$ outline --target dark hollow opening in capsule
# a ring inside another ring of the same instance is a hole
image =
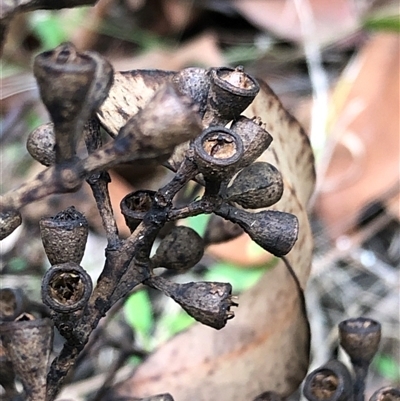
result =
[[[205,151],[214,158],[225,159],[232,157],[236,152],[236,145],[233,139],[228,136],[221,133],[214,134],[214,136],[207,138],[203,145]]]
[[[316,374],[312,381],[310,386],[312,394],[319,400],[326,400],[331,398],[336,391],[338,387],[338,380],[337,376],[332,373],[331,371],[327,370],[323,370]]]
[[[81,280],[80,276],[76,274],[72,273],[62,273],[52,278],[49,284],[52,299],[62,304],[72,305],[79,301],[83,296],[85,287]]]

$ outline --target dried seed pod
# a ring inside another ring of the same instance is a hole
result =
[[[280,172],[271,164],[264,162],[256,162],[240,171],[230,187],[226,189],[226,197],[229,201],[233,201],[245,208],[254,209],[268,207],[279,201],[283,193],[283,181]]]
[[[147,105],[127,122],[120,130],[115,140],[110,142],[89,156],[84,163],[84,169],[89,172],[130,161],[155,159],[161,162],[167,160],[177,145],[190,140],[197,136],[201,131],[201,122],[198,112],[198,108],[191,99],[177,91],[171,84],[167,84],[158,91]]]
[[[11,321],[24,312],[27,306],[27,301],[25,296],[22,290],[18,288],[17,289],[7,288],[2,288],[0,291],[0,321]]]
[[[146,213],[151,209],[156,192],[149,190],[140,190],[138,191],[132,192],[127,195],[121,200],[120,205],[121,211],[124,216],[126,224],[129,228],[132,233],[142,221]]]
[[[274,138],[262,127],[262,123],[260,117],[255,117],[252,119],[242,116],[240,116],[237,120],[232,123],[231,129],[239,135],[243,141],[244,151],[243,157],[241,158],[240,167],[245,167],[251,164],[260,157],[269,146]]]
[[[92,281],[89,275],[82,267],[75,263],[65,263],[53,266],[47,271],[43,278],[41,287],[42,299],[45,304],[52,310],[56,312],[66,314],[83,309],[89,299],[92,292]]]
[[[283,401],[283,399],[281,396],[274,392],[266,391],[268,392],[263,393],[256,397],[253,401]]]
[[[193,142],[194,160],[198,168],[199,172],[203,174],[206,179],[214,181],[219,181],[228,178],[234,174],[243,154],[243,144],[241,139],[235,132],[223,127],[210,127],[202,132]]]
[[[381,326],[379,322],[368,318],[359,317],[342,321],[339,325],[339,332],[340,344],[350,357],[353,364],[362,365],[369,365],[378,350],[381,337]]]
[[[158,247],[155,254],[151,260],[153,267],[162,267],[182,273],[188,270],[200,261],[204,252],[204,246],[203,239],[198,234],[198,233],[189,227],[181,226],[175,226],[170,232],[161,242]]]
[[[39,319],[35,320],[31,315],[24,314],[12,322],[7,322],[0,324],[0,336],[7,356],[12,363],[15,373],[19,376],[25,391],[27,401],[44,401],[46,398],[46,377],[50,352],[51,352],[53,336],[53,325],[50,319]]]
[[[148,281],[149,284],[165,293],[168,296],[175,300],[188,314],[201,323],[219,330],[226,325],[227,320],[234,317],[234,312],[230,310],[230,306],[237,306],[232,297],[232,288],[229,283],[207,282],[192,282],[183,284],[179,284],[168,281],[158,276],[153,276]]]
[[[234,69],[226,67],[216,68],[211,69],[209,73],[211,83],[208,98],[207,109],[202,122],[207,126],[216,124],[220,125],[224,125],[231,120],[238,118],[241,113],[251,104],[260,89],[259,85],[255,79],[244,72],[243,67],[240,66]]]
[[[226,204],[223,204],[215,213],[241,226],[257,244],[267,251],[276,256],[282,256],[288,253],[294,245],[297,239],[299,226],[297,217],[289,213],[276,211],[264,211],[256,213],[251,213]]]
[[[195,103],[199,105],[199,112],[202,117],[206,108],[207,100],[210,84],[210,80],[209,75],[207,70],[200,68],[190,67],[192,68],[186,68],[176,73],[173,79],[173,82],[178,90],[182,93],[190,97]]]
[[[55,149],[56,145],[56,140],[54,130],[54,123],[48,123],[41,125],[29,134],[27,141],[27,149],[31,156],[40,163],[45,166],[49,166],[54,164],[56,160],[56,153]]]
[[[310,401],[351,401],[352,399],[353,385],[350,373],[344,364],[336,360],[332,360],[309,374],[306,379],[303,390],[305,397]]]
[[[399,401],[400,399],[400,390],[399,388],[387,387],[383,387],[374,392],[369,401]]]
[[[113,71],[111,65],[104,59],[94,52],[79,53],[71,43],[65,43],[52,50],[37,55],[34,62],[34,74],[38,84],[42,100],[48,110],[55,125],[56,147],[56,162],[72,159],[75,155],[76,143],[86,121],[105,99],[112,82]]]
[[[15,210],[5,210],[0,212],[0,240],[2,240],[8,236],[22,223],[22,219],[20,214],[19,211]]]
[[[232,222],[214,214],[213,213],[208,221],[203,240],[204,240],[205,247],[212,244],[216,244],[228,241],[236,238],[244,232],[242,228],[238,224],[232,223]]]
[[[72,262],[79,264],[83,257],[88,234],[88,223],[83,214],[76,210],[73,205],[57,214],[55,217],[43,218],[39,222],[42,240],[46,254],[51,264],[54,265],[63,263]]]
[[[198,114],[198,108],[189,97],[181,94],[169,83],[157,92],[150,103],[122,127],[115,141],[116,148],[132,145],[131,151],[140,152],[154,152],[155,156],[172,153],[174,147],[183,142],[189,141],[199,134],[201,129],[200,120]],[[128,138],[131,142],[127,143]]]
[[[371,319],[359,317],[360,318],[350,319],[343,321],[339,324],[339,334],[340,344],[349,356],[353,365],[355,378],[353,388],[354,397],[355,401],[364,401],[365,385],[369,367],[372,360],[378,349],[381,337],[381,324]]]

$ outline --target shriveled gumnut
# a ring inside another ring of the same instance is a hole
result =
[[[115,141],[115,146],[117,150],[132,152],[142,152],[144,157],[158,157],[166,154],[170,155],[175,147],[180,144],[196,137],[201,132],[201,122],[198,113],[198,108],[190,98],[178,92],[171,84],[167,84],[157,92],[147,106],[136,115],[130,119],[124,127],[122,127]]]
[[[159,276],[155,276],[150,278],[147,283],[160,290],[173,299],[191,316],[198,321],[204,324],[219,330],[226,325],[227,320],[234,317],[234,312],[230,310],[231,306],[237,306],[237,304],[232,298],[232,287],[229,283],[207,282],[192,282],[183,284],[179,284],[168,281]]]
[[[238,224],[232,223],[232,222],[214,214],[212,214],[209,219],[207,225],[203,239],[205,246],[222,243],[236,238],[244,232],[242,228]]]
[[[41,289],[42,299],[45,304],[52,310],[59,313],[69,313],[83,309],[89,299],[92,292],[92,280],[86,271],[80,266],[72,262],[52,266],[43,277]]]
[[[241,113],[250,105],[259,91],[260,87],[256,80],[252,77],[244,72],[243,67],[239,66],[235,69],[226,67],[216,68],[211,69],[209,73],[211,84],[208,96],[208,100],[207,109],[202,122],[207,126],[217,124],[222,124],[234,119],[238,118]]]
[[[240,161],[240,159],[243,154],[243,144],[241,138],[229,129],[222,127],[210,127],[202,132],[193,142],[194,159],[199,171],[206,179],[216,181],[228,178],[234,174]]]
[[[226,197],[229,201],[233,201],[241,205],[242,207],[252,209],[268,207],[279,201],[283,193],[283,181],[280,172],[271,164],[264,162],[256,162],[240,171],[230,187],[226,189]]]
[[[276,211],[263,211],[256,213],[252,213],[245,211],[224,203],[215,213],[241,226],[257,244],[267,251],[276,256],[282,256],[287,254],[292,248],[297,240],[299,227],[298,218],[294,215],[289,213]]]
[[[25,296],[22,290],[18,288],[17,289],[7,288],[2,288],[0,291],[0,321],[11,321],[24,312],[27,306],[27,301]]]
[[[199,112],[202,117],[206,108],[207,100],[210,84],[210,80],[208,72],[206,69],[202,68],[190,67],[192,68],[186,68],[176,73],[172,80],[175,85],[180,92],[190,97],[199,107]]]
[[[369,401],[399,401],[400,399],[400,390],[399,388],[389,387],[384,387],[379,389],[371,396],[371,397]]]
[[[35,320],[32,315],[23,314],[14,321],[0,324],[0,337],[3,343],[5,354],[12,363],[15,372],[19,377],[23,385],[26,395],[26,401],[45,401],[46,397],[46,377],[48,366],[49,356],[52,348],[53,332],[53,325],[51,320],[47,318]]]
[[[158,247],[155,254],[151,260],[153,267],[162,267],[182,273],[188,270],[200,261],[204,252],[204,246],[203,239],[198,234],[198,233],[189,227],[181,226],[175,226],[170,232],[161,242]]]
[[[351,401],[352,399],[353,385],[350,373],[344,364],[337,360],[332,360],[309,374],[306,379],[303,390],[305,397],[310,401]]]
[[[138,191],[132,192],[127,195],[121,200],[120,205],[121,211],[125,219],[126,224],[129,228],[132,233],[142,221],[146,213],[151,209],[156,192],[149,190],[140,190]]]
[[[261,156],[271,143],[273,139],[271,135],[263,128],[261,119],[259,117],[255,117],[252,119],[242,116],[240,116],[237,120],[232,123],[231,129],[239,135],[243,141],[244,151],[243,157],[241,158],[240,165],[241,168],[248,166]]]
[[[29,134],[27,141],[27,149],[30,154],[34,159],[40,163],[45,166],[49,166],[54,164],[56,160],[56,153],[55,149],[56,145],[56,140],[54,130],[54,123],[48,123],[41,125]]]
[[[42,218],[39,223],[42,240],[46,254],[51,264],[54,265],[63,263],[72,262],[79,264],[83,257],[88,234],[88,223],[83,214],[76,210],[74,205],[56,214],[54,217]]]
[[[256,397],[253,401],[283,401],[283,398],[275,392],[268,391],[264,393],[263,393]]]
[[[357,318],[349,319],[341,322],[339,325],[339,334],[340,344],[350,357],[353,364],[362,365],[369,365],[378,350],[381,337],[381,326],[379,322],[368,318],[359,317]]]
[[[22,223],[22,219],[20,214],[19,211],[15,210],[5,210],[0,212],[0,240],[2,240],[8,236]]]
[[[54,49],[40,54],[34,60],[34,74],[37,80],[42,100],[49,112],[55,126],[56,144],[56,158],[57,162],[70,159],[75,155],[76,143],[86,121],[105,99],[112,82],[113,71],[111,65],[104,59],[94,52],[78,52],[72,43],[64,43]]]

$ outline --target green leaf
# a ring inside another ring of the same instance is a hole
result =
[[[386,15],[384,16],[374,16],[366,19],[363,25],[365,29],[377,31],[385,31],[400,32],[400,15]]]
[[[131,295],[127,300],[124,306],[124,310],[125,316],[127,322],[132,328],[135,332],[135,334],[139,334],[140,339],[142,339],[145,344],[149,344],[150,335],[154,322],[151,303],[148,295],[146,290],[139,290]]]
[[[400,381],[400,366],[393,357],[385,354],[381,354],[376,357],[374,362],[377,371],[384,377],[392,381]]]
[[[45,50],[51,49],[58,46],[61,43],[68,40],[68,34],[66,31],[66,25],[62,19],[61,14],[57,13],[54,13],[50,11],[41,10],[31,14],[29,20],[31,28],[33,32],[40,40],[42,45],[42,49]]]
[[[183,310],[180,310],[176,313],[171,313],[163,315],[159,322],[159,331],[165,333],[166,339],[167,339],[182,331],[186,329],[195,323],[195,319],[190,316]]]
[[[25,270],[28,266],[27,267],[27,262],[24,258],[20,257],[17,257],[13,258],[8,262],[10,271],[15,272],[19,272]]]
[[[185,225],[191,228],[197,232],[201,237],[203,237],[209,220],[211,216],[210,214],[201,214],[199,215],[190,217],[185,220]]]

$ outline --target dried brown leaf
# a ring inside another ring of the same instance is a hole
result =
[[[216,331],[200,324],[177,336],[164,345],[144,362],[135,372],[133,376],[117,388],[118,394],[143,397],[162,391],[169,391],[176,401],[208,401],[212,400],[229,401],[248,401],[265,391],[275,391],[283,395],[291,394],[299,385],[307,371],[309,347],[309,327],[304,308],[302,290],[282,261],[275,266],[265,274],[258,284],[241,295],[235,318],[222,330]],[[277,166],[284,178],[285,188],[283,196],[274,208],[296,214],[300,223],[299,239],[287,258],[292,265],[302,288],[306,283],[310,269],[312,249],[312,239],[306,211],[306,204],[312,193],[315,179],[313,157],[307,137],[297,121],[284,110],[280,102],[266,84],[261,83],[262,90],[245,114],[250,117],[256,115],[261,117],[274,138],[273,144],[261,158]]]

